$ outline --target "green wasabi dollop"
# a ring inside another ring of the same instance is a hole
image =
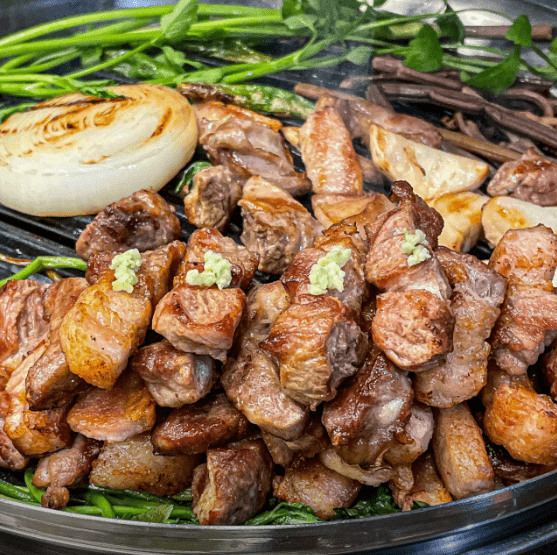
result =
[[[136,273],[142,262],[141,256],[138,249],[129,249],[123,253],[117,254],[112,260],[110,266],[115,272],[115,279],[112,283],[112,289],[115,291],[124,291],[129,293],[133,293],[133,287],[138,281]]]
[[[311,268],[309,276],[310,282],[309,293],[313,295],[320,295],[325,293],[329,289],[335,289],[341,292],[344,290],[344,282],[345,272],[341,269],[351,257],[351,250],[340,246],[335,246],[325,255],[320,258]]]
[[[222,255],[209,249],[204,255],[204,269],[202,273],[195,269],[188,271],[186,275],[186,282],[191,285],[204,286],[209,287],[216,284],[220,290],[230,285],[232,278],[230,261],[222,257]]]
[[[409,255],[407,259],[408,266],[414,266],[425,260],[429,259],[432,256],[427,248],[427,239],[425,234],[422,230],[418,229],[413,234],[407,229],[403,229],[405,238],[401,246],[404,253]]]

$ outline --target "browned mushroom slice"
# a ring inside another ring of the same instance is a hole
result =
[[[327,296],[319,296],[312,302],[291,305],[279,315],[268,338],[260,343],[261,347],[276,357],[279,362],[281,384],[292,398],[314,410],[321,402],[334,398],[338,385],[345,379],[355,373],[364,359],[368,344],[368,339],[350,315],[350,310],[336,298]]]
[[[361,488],[361,483],[353,479],[343,476],[337,472],[326,467],[316,458],[307,460],[301,459],[293,467],[286,470],[284,476],[275,476],[273,483],[273,492],[275,497],[290,503],[302,503],[312,508],[318,517],[325,519],[331,519],[335,514],[334,508],[348,508],[354,501]]]
[[[206,396],[217,379],[214,361],[206,355],[197,355],[190,353],[185,353],[175,348],[167,341],[163,341],[144,346],[133,356],[130,362],[131,369],[138,373],[143,379],[149,392],[159,406],[170,407],[178,407],[184,404],[193,403]]]
[[[224,445],[229,442],[245,438],[250,431],[249,421],[227,399],[223,392],[216,394],[212,394],[195,404],[183,406],[170,412],[166,420],[157,426],[153,433],[152,441],[157,453],[164,454],[191,454],[204,453],[210,448]]]
[[[208,355],[218,360],[224,361],[233,343],[235,332],[241,320],[246,307],[246,294],[239,288],[224,289],[190,286],[185,281],[185,276],[178,276],[174,287],[157,305],[152,323],[153,329],[162,335],[177,349],[201,355]]]
[[[239,287],[246,290],[250,285],[258,266],[258,255],[251,252],[231,239],[222,235],[218,230],[210,228],[193,231],[188,241],[186,253],[178,271],[178,275],[186,275],[189,270],[196,269],[201,273],[204,268],[204,255],[210,250],[220,254],[231,263],[231,270],[232,280],[229,287]]]
[[[242,213],[244,225],[241,240],[248,250],[259,255],[259,270],[266,273],[277,274],[283,272],[291,261],[296,253],[302,249],[313,245],[315,238],[321,229],[321,225],[311,215],[302,204],[293,199],[287,192],[259,177],[254,177],[249,180],[244,187],[242,198],[239,203],[242,208]]]
[[[411,382],[405,373],[399,370],[382,355],[374,352],[352,380],[340,389],[335,399],[324,405],[322,420],[336,450],[345,461],[351,464],[364,464],[373,466],[381,462],[381,457],[393,440],[395,434],[403,432],[405,423],[409,417],[412,398]]]
[[[129,489],[148,492],[160,496],[169,496],[174,495],[182,491],[191,484],[194,469],[199,464],[199,456],[195,455],[163,456],[154,454],[149,433],[144,433],[121,442],[105,442],[98,457],[92,464],[92,470],[89,478],[91,485],[116,489]]]
[[[94,388],[80,395],[68,414],[67,421],[73,430],[93,439],[112,441],[123,441],[141,433],[152,429],[155,424],[155,403],[148,391],[142,378],[137,374],[128,370],[118,380],[112,390],[108,391],[98,388]]]
[[[143,189],[107,206],[85,229],[80,236],[76,244],[76,251],[81,258],[88,260],[95,252],[123,252],[131,248],[136,248],[141,252],[155,249],[181,238],[181,228],[179,219],[175,214],[175,208],[167,203],[160,195],[149,189]]]
[[[200,228],[211,227],[221,231],[225,230],[241,196],[241,179],[226,167],[221,165],[206,168],[196,173],[193,179],[193,186],[190,192],[184,197],[184,211],[187,218],[190,223]]]
[[[260,512],[271,489],[272,461],[263,441],[247,441],[231,444],[227,448],[211,449],[207,454],[207,462],[195,469],[192,486],[193,510],[201,524],[210,525],[227,525],[240,524]]]
[[[438,470],[445,485],[454,499],[460,499],[493,490],[495,486],[494,473],[486,449],[481,431],[466,404],[460,404],[449,408],[435,409],[435,428],[432,445]]]

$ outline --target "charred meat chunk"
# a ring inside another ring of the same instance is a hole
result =
[[[81,258],[88,260],[95,252],[123,252],[131,248],[136,248],[141,252],[154,249],[181,238],[181,228],[179,219],[175,214],[175,208],[167,203],[160,195],[149,189],[144,189],[107,206],[85,229],[80,236],[76,244],[76,251]]]
[[[361,194],[363,187],[362,170],[360,166],[348,130],[335,106],[333,97],[323,96],[319,100],[315,109],[307,118],[300,130],[300,139],[301,153],[306,169],[307,174],[312,183],[312,192],[317,193],[342,193]]]
[[[208,288],[188,285],[185,281],[185,276],[179,276],[173,288],[158,304],[152,322],[153,329],[164,337],[177,349],[200,355],[208,355],[217,360],[226,360],[228,350],[232,347],[235,333],[246,308],[246,295],[240,288],[234,288],[221,290],[216,287]]]
[[[164,407],[177,407],[187,404],[194,403],[207,395],[216,381],[215,365],[213,359],[205,355],[196,355],[175,349],[167,340],[144,346],[133,356],[130,362],[131,369],[140,375],[145,382],[147,389],[157,404]]]
[[[155,424],[155,403],[148,391],[142,378],[134,372],[127,371],[118,380],[112,390],[108,391],[102,389],[94,388],[80,395],[67,416],[67,421],[73,430],[80,433],[89,438],[111,441],[123,441],[145,431],[151,430]]]
[[[488,184],[487,191],[491,196],[509,196],[541,206],[557,206],[557,163],[532,151],[528,151],[519,160],[506,162],[499,168]]]
[[[226,229],[242,193],[241,179],[225,166],[220,165],[206,168],[196,173],[193,179],[193,186],[190,192],[184,197],[184,212],[189,222],[199,228],[212,227],[222,232]]]
[[[349,507],[354,501],[361,488],[361,484],[357,481],[343,476],[337,472],[326,467],[316,458],[308,460],[302,458],[293,467],[286,470],[284,476],[275,476],[273,483],[273,495],[279,499],[291,503],[302,503],[311,507],[319,518],[329,520],[335,515],[335,508]]]
[[[402,433],[410,414],[413,393],[410,380],[405,373],[396,368],[384,355],[374,352],[354,377],[340,389],[335,399],[325,404],[323,411],[322,421],[337,452],[349,464],[364,464],[373,466],[381,462],[381,457],[393,440],[396,434]]]
[[[90,474],[90,483],[96,486],[117,489],[129,489],[146,492],[161,496],[169,496],[174,495],[182,491],[191,484],[193,473],[199,462],[199,457],[195,455],[163,456],[154,454],[149,433],[144,433],[121,442],[105,442],[98,457],[92,464],[92,470]]]
[[[188,241],[186,253],[178,271],[178,276],[186,275],[189,270],[196,269],[200,272],[204,271],[205,254],[210,250],[221,255],[231,263],[231,270],[232,280],[229,287],[239,287],[245,290],[249,288],[258,266],[258,256],[235,242],[231,239],[223,236],[218,230],[210,228],[193,231]]]
[[[288,193],[259,177],[254,177],[249,180],[244,187],[242,198],[239,203],[241,207],[244,225],[241,240],[248,250],[259,255],[259,262],[258,269],[263,272],[273,274],[278,274],[284,271],[296,253],[304,248],[312,246],[321,226],[311,215],[304,206],[292,198]]]
[[[480,429],[466,404],[464,403],[449,408],[435,409],[435,429],[432,441],[433,452],[439,473],[443,481],[453,498],[461,499],[489,491],[495,489],[494,472],[487,454],[485,443]]]
[[[253,176],[259,176],[293,195],[300,195],[309,191],[310,183],[305,174],[295,171],[291,154],[279,131],[283,124],[278,120],[266,117],[241,107],[214,102],[199,103],[194,106],[200,133],[199,141],[213,164],[226,166],[243,179],[248,179]]]
[[[363,332],[352,318],[349,309],[335,297],[319,296],[312,302],[291,305],[279,315],[268,338],[259,344],[262,348],[277,358],[280,368],[280,381],[289,396],[314,410],[323,401],[335,398],[337,386],[345,379],[353,375],[364,360],[368,345],[367,335]]]
[[[248,421],[242,413],[235,408],[226,398],[225,393],[219,392],[210,395],[196,404],[186,405],[171,411],[165,421],[157,426],[152,435],[152,442],[157,453],[164,454],[191,454],[204,453],[210,448],[225,445],[229,442],[245,438],[251,430]]]
[[[272,461],[262,440],[246,441],[231,444],[224,448],[210,449],[207,454],[207,462],[195,469],[192,486],[193,510],[200,523],[206,525],[232,525],[242,523],[261,511],[271,489]]]

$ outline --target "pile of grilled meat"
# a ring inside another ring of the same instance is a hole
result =
[[[198,227],[185,244],[174,208],[155,192],[142,190],[105,208],[81,234],[75,249],[88,263],[87,274],[44,285],[33,280],[9,281],[0,290],[0,370],[1,392],[0,465],[16,471],[37,463],[33,484],[46,488],[42,505],[58,509],[68,504],[70,488],[88,481],[94,485],[172,495],[192,485],[194,513],[202,524],[239,524],[260,512],[269,496],[310,505],[321,519],[333,518],[336,508],[351,506],[362,487],[388,483],[400,508],[407,510],[415,500],[434,505],[478,494],[546,472],[557,464],[557,408],[551,397],[540,392],[547,381],[552,396],[557,396],[557,347],[551,347],[540,365],[535,364],[557,336],[557,299],[551,282],[557,265],[557,236],[544,226],[506,232],[487,264],[474,256],[437,245],[444,220],[403,181],[392,183],[390,197],[362,190],[366,167],[355,153],[339,100],[324,96],[302,127],[290,134],[299,147],[307,172],[296,172],[277,120],[213,100],[196,104],[201,144],[214,166],[198,172],[184,201],[187,218]],[[352,252],[344,268],[344,286],[319,295],[310,293],[310,270],[329,250],[340,246]],[[190,285],[185,276],[190,269],[203,270],[206,251],[217,252],[231,263],[232,282],[225,288]],[[112,257],[131,248],[139,248],[142,259],[133,293],[113,290]],[[384,114],[382,124],[419,140],[431,141],[431,126],[413,118]],[[411,266],[403,246],[406,236],[423,233],[426,259]],[[243,218],[242,246],[222,234],[238,204]],[[294,197],[312,191],[313,214]],[[271,276],[267,283],[253,283],[256,270]]]

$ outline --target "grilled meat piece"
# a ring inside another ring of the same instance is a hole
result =
[[[91,485],[116,489],[129,489],[146,492],[161,496],[169,496],[177,494],[190,485],[194,470],[199,462],[199,457],[195,455],[163,456],[154,454],[149,433],[144,433],[121,442],[105,442],[98,457],[92,464],[92,470],[89,478]]]
[[[293,195],[300,195],[309,191],[311,183],[304,174],[295,171],[291,154],[278,130],[283,126],[279,120],[266,117],[246,109],[232,105],[226,105],[220,102],[207,102],[194,105],[200,134],[199,141],[213,164],[226,166],[243,179],[248,179],[253,176],[258,176]]]
[[[546,384],[549,388],[549,393],[554,402],[557,400],[557,343],[554,341],[548,351],[544,356],[542,360],[542,368]]]
[[[272,457],[274,463],[286,468],[291,467],[294,462],[300,458],[312,458],[328,447],[329,443],[327,433],[321,422],[319,415],[312,414],[302,434],[296,439],[288,441],[262,430],[262,437]]]
[[[63,319],[59,334],[61,344],[71,372],[79,376],[92,385],[105,389],[111,389],[127,365],[129,358],[143,341],[150,323],[154,305],[166,292],[172,281],[173,275],[184,253],[185,244],[178,242],[174,242],[163,247],[142,255],[142,264],[136,273],[138,280],[132,293],[112,290],[112,283],[115,279],[114,270],[108,269],[101,274],[96,283],[84,291]]]
[[[278,274],[283,272],[291,261],[296,253],[304,248],[312,246],[316,236],[321,231],[321,226],[300,203],[295,200],[285,191],[258,176],[249,180],[244,187],[242,198],[239,203],[242,209],[243,223],[243,232],[241,236],[241,240],[248,250],[259,255],[259,270],[271,274]]]
[[[216,287],[208,288],[188,285],[185,281],[185,276],[177,276],[173,289],[158,303],[153,317],[152,326],[155,331],[162,335],[177,349],[200,355],[208,355],[220,361],[226,360],[228,350],[232,347],[235,333],[246,308],[246,295],[240,288],[234,288],[220,290]]]
[[[80,395],[67,416],[67,421],[73,430],[89,438],[110,441],[123,441],[141,433],[152,429],[155,424],[155,412],[156,406],[142,378],[134,372],[126,371],[118,380],[111,391],[94,388]]]
[[[228,401],[224,393],[220,392],[211,394],[196,404],[185,405],[170,412],[166,420],[155,428],[152,437],[152,442],[157,453],[164,454],[192,454],[203,453],[211,448],[225,445],[229,442],[239,440],[247,437],[251,430],[249,423],[245,416]]]
[[[547,227],[540,225],[533,228],[510,230],[505,234],[491,256],[489,266],[508,278],[509,285],[499,318],[496,323],[491,338],[492,354],[498,366],[508,373],[516,375],[525,373],[557,335],[557,296],[553,291],[552,279],[557,265],[557,236]]]
[[[50,316],[50,324],[47,348],[40,358],[31,366],[26,377],[26,399],[31,410],[44,410],[64,406],[71,402],[77,393],[84,390],[87,386],[86,382],[70,371],[60,343],[59,330],[63,318],[82,292],[88,285],[84,278],[67,278],[51,286],[45,298],[45,306]]]
[[[284,476],[276,476],[273,480],[273,495],[279,499],[291,503],[302,503],[311,507],[319,518],[330,519],[335,515],[334,509],[348,507],[352,504],[361,488],[361,484],[356,480],[348,478],[324,466],[317,458],[307,460],[302,458],[292,468],[286,469]]]
[[[90,439],[78,434],[70,447],[42,458],[39,462],[35,471],[32,482],[35,487],[42,488],[47,488],[41,499],[41,506],[60,509],[64,507],[69,499],[68,487],[79,485],[88,475],[91,468],[91,464],[99,455],[102,443],[94,439]]]
[[[384,355],[373,352],[358,373],[344,386],[339,391],[335,399],[325,404],[323,411],[322,421],[337,452],[349,464],[364,464],[373,466],[380,464],[382,455],[391,444],[395,435],[404,431],[405,422],[409,419],[413,393],[410,380],[405,373],[397,369]]]
[[[189,222],[199,228],[210,227],[222,232],[226,229],[242,193],[242,180],[226,166],[220,165],[206,168],[194,174],[192,190],[184,197],[184,212]]]
[[[334,98],[327,96],[323,96],[319,100],[314,111],[307,118],[300,130],[300,143],[302,159],[305,165],[307,174],[312,184],[312,192],[317,193],[338,193],[361,194],[363,189],[362,169],[359,164],[348,130],[335,106]]]
[[[369,191],[360,195],[332,193],[328,193],[316,194],[311,197],[312,208],[316,218],[326,229],[332,225],[343,222],[358,224],[358,230],[364,237],[363,230],[363,224],[369,224],[374,222],[378,216],[394,208],[394,204],[383,194]]]
[[[177,273],[185,276],[189,270],[196,269],[201,273],[204,269],[204,254],[210,250],[220,254],[231,263],[232,280],[229,287],[239,287],[247,291],[251,283],[258,266],[258,256],[230,238],[224,237],[217,229],[205,228],[193,232],[188,241],[185,255]]]
[[[414,378],[414,390],[417,399],[427,405],[439,407],[449,407],[469,399],[478,394],[487,381],[487,361],[490,350],[487,340],[500,313],[499,307],[502,303],[505,295],[506,281],[500,274],[489,268],[475,257],[440,247],[436,253],[454,291],[451,301],[451,310],[455,317],[455,325],[453,337],[453,350],[448,354],[445,362],[440,365],[416,374]]]
[[[279,363],[281,384],[290,397],[314,410],[320,402],[330,400],[335,397],[337,387],[343,380],[355,373],[365,357],[368,345],[367,336],[350,316],[350,310],[337,299],[329,296],[318,296],[314,301],[303,304],[292,304],[278,316],[268,338],[260,343],[260,347],[276,357]]]
[[[525,481],[545,473],[552,469],[542,465],[536,464],[526,463],[514,460],[503,447],[488,442],[486,445],[488,456],[493,467],[496,478],[501,479],[505,485],[508,485]]]
[[[240,524],[260,512],[264,505],[271,489],[272,461],[262,440],[246,441],[231,444],[224,448],[210,449],[207,454],[207,462],[195,469],[192,486],[193,510],[200,523],[206,525],[229,525]]]
[[[31,457],[23,456],[14,445],[12,441],[3,429],[5,421],[5,417],[0,417],[0,467],[16,471],[20,471],[26,468],[31,460]]]
[[[530,150],[518,160],[506,162],[499,168],[488,184],[487,191],[491,196],[509,196],[541,206],[557,206],[557,163]]]
[[[10,280],[0,288],[0,365],[8,375],[14,370],[33,349],[37,345],[48,335],[49,325],[49,317],[44,306],[44,297],[49,287],[32,280]]]
[[[314,296],[309,292],[310,284],[310,273],[312,266],[328,253],[325,249],[307,248],[297,254],[284,273],[281,280],[292,299],[293,303],[302,303],[314,300]],[[363,300],[367,292],[367,285],[363,277],[362,269],[358,267],[357,252],[353,258],[351,257],[342,268],[344,274],[344,287],[342,291],[335,289],[328,289],[324,295],[328,295],[337,298],[356,313],[360,312]]]
[[[435,409],[435,428],[432,443],[433,451],[440,476],[453,498],[460,499],[493,490],[495,486],[494,472],[490,462],[480,428],[475,421],[467,405],[463,403],[449,408]]]
[[[237,409],[241,411],[251,423],[258,425],[262,430],[285,440],[294,440],[300,436],[307,422],[309,412],[307,408],[301,405],[289,397],[286,390],[280,385],[279,369],[278,364],[272,356],[258,349],[254,343],[247,343],[243,348],[237,359],[229,361],[225,366],[221,380],[227,396]]]
[[[139,374],[145,382],[148,391],[159,406],[170,407],[177,407],[187,404],[194,403],[207,395],[216,381],[215,365],[213,359],[205,355],[197,355],[180,351],[172,346],[168,341],[164,340],[141,348],[132,358],[130,362],[131,369]]]
[[[397,466],[411,464],[428,449],[429,444],[433,434],[434,424],[433,414],[430,408],[422,405],[415,405],[410,408],[410,415],[405,424],[403,432],[395,434],[394,441],[389,450],[385,452],[384,459],[389,463]]]
[[[536,393],[530,386],[525,386],[519,383],[515,383],[511,385],[503,384],[498,387],[493,396],[491,403],[487,406],[484,418],[484,430],[487,436],[493,443],[503,446],[515,460],[531,463],[555,466],[557,462],[557,407],[548,396]]]
[[[150,189],[143,189],[131,195],[109,205],[101,212],[95,218],[85,229],[77,240],[76,247],[77,254],[86,261],[96,252],[122,252],[135,247],[141,252],[151,250],[181,238],[182,233],[179,219],[175,214],[175,208],[167,203],[160,195]]]

